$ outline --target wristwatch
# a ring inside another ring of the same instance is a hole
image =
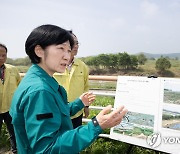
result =
[[[92,121],[95,127],[99,125],[98,121],[97,120],[95,115],[92,119]]]

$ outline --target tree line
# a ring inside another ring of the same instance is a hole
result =
[[[139,66],[137,65],[144,65],[147,60],[147,59],[144,54],[140,54],[136,56],[137,55],[129,55],[128,53],[124,52],[123,53],[111,54],[101,54],[97,56],[89,57],[84,59],[85,63],[89,66],[93,66],[97,68],[112,69],[118,70],[122,69],[127,70],[135,69]]]
[[[31,61],[30,61],[29,57],[24,57],[26,58],[19,58],[15,59],[7,58],[7,59],[6,63],[16,66],[30,66],[31,65]]]
[[[130,55],[126,52],[121,52],[123,53],[109,54],[100,54],[96,56],[93,56],[81,58],[88,66],[93,67],[96,69],[114,70],[114,72],[116,72],[120,70],[133,70],[137,69],[139,65],[143,65],[145,64],[147,60],[146,56],[142,53],[141,53],[137,55]],[[162,73],[171,67],[171,64],[168,57],[164,57],[162,56],[156,60],[156,65],[155,67],[159,73]],[[31,64],[31,62],[29,58],[27,57],[23,58],[19,58],[15,59],[8,58],[6,62],[15,66],[30,66]]]
[[[133,70],[137,69],[139,65],[145,65],[146,61],[148,60],[144,54],[142,53],[141,53],[137,55],[130,55],[126,52],[122,52],[124,53],[110,54],[101,54],[97,56],[88,57],[83,59],[88,66],[91,66],[97,69],[107,69],[112,70],[113,68],[114,72],[116,72],[120,70],[124,71],[129,70]],[[161,57],[156,60],[155,67],[158,72],[158,73],[163,74],[167,69],[171,68],[170,58],[161,56]],[[155,60],[154,58],[153,60]],[[151,59],[152,61],[152,58]]]

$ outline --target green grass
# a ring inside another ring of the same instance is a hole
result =
[[[91,80],[90,79],[89,84],[90,89],[94,89],[103,90],[101,89],[108,90],[106,89],[111,90],[115,90],[116,88],[116,86],[117,82],[115,81],[103,81]]]
[[[0,139],[0,149],[3,149],[1,148],[5,149],[9,149],[10,148],[9,135],[6,128],[6,125],[3,123],[1,130]]]
[[[94,101],[92,105],[95,106],[100,106],[104,107],[108,105],[113,105],[114,103],[114,98],[113,97],[103,96],[96,96],[96,100]]]
[[[149,75],[153,74],[158,75],[156,68],[155,70],[155,65],[156,61],[154,60],[149,60],[144,64],[146,65],[141,65],[137,68],[142,71],[143,76],[145,75]],[[165,72],[166,73],[162,76],[169,77],[180,77],[180,60],[170,60],[171,66],[171,68]]]
[[[103,138],[98,138],[92,145],[80,153],[83,154],[117,154],[121,153],[122,154],[126,154],[127,150],[128,152],[129,145],[125,143],[121,143],[118,141],[113,141],[113,143],[111,139]]]

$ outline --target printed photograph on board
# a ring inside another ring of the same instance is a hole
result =
[[[140,113],[134,112],[128,112],[121,123],[115,127],[114,126],[113,132],[134,137],[141,138],[141,139],[145,139],[150,135],[153,133],[154,123],[154,117],[153,115]]]
[[[162,127],[165,128],[180,131],[180,84],[177,82],[169,80],[164,80],[164,89],[163,104],[162,121]]]

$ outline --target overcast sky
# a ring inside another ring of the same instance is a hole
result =
[[[104,53],[114,53],[127,51],[130,54],[134,54],[139,52],[156,53],[180,53],[180,0],[28,0],[0,0],[0,42],[6,45],[9,49],[8,54],[8,58],[22,58],[26,56],[24,46],[27,37],[34,28],[43,24],[54,24],[66,29],[72,29],[79,39],[80,45],[78,57],[82,57]]]

